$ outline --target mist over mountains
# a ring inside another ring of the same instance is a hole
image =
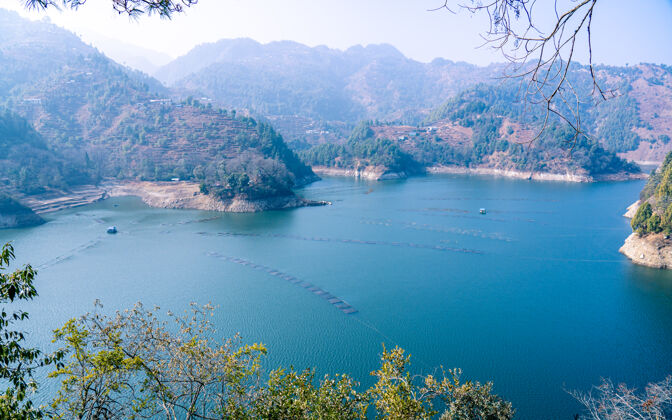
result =
[[[409,59],[391,45],[354,46],[344,51],[286,41],[261,44],[250,39],[223,40],[201,46],[156,70],[153,77],[114,62],[70,32],[45,22],[29,22],[12,12],[0,11],[0,65],[0,103],[12,121],[21,117],[42,139],[54,162],[67,162],[68,171],[78,177],[61,176],[64,186],[69,182],[95,182],[103,178],[152,180],[185,179],[240,190],[237,179],[251,180],[250,195],[284,193],[314,177],[311,170],[297,158],[298,151],[306,163],[322,166],[379,166],[383,172],[395,167],[399,174],[423,173],[424,168],[439,165],[494,168],[505,170],[597,173],[606,174],[633,169],[617,159],[616,155],[636,161],[660,161],[672,147],[672,72],[668,66],[646,64],[628,67],[598,67],[598,78],[608,88],[620,91],[618,98],[582,109],[588,140],[579,142],[575,160],[567,159],[567,133],[556,126],[528,152],[519,146],[534,136],[542,119],[537,112],[524,111],[513,81],[502,80],[504,65],[478,66],[439,58],[427,64]],[[586,68],[576,64],[570,76],[581,93],[590,92]],[[353,136],[352,131],[360,121],[369,121],[367,136]],[[6,185],[19,186],[15,175],[7,175]],[[26,190],[36,191],[46,186],[37,183]],[[248,156],[243,164],[236,158]],[[259,167],[267,168],[261,177]]]
[[[355,46],[343,51],[323,47],[310,47],[290,41],[261,44],[249,39],[232,39],[201,45],[158,70],[155,75],[165,84],[183,92],[196,92],[227,106],[246,109],[269,118],[297,146],[344,140],[357,122],[363,120],[376,120],[398,124],[432,124],[442,118],[440,110],[455,97],[475,88],[483,95],[472,98],[474,102],[485,102],[492,107],[492,98],[505,96],[509,107],[520,108],[521,94],[511,94],[517,87],[515,81],[502,79],[506,66],[499,64],[483,67],[441,59],[426,64],[411,60],[389,45]],[[591,101],[592,86],[585,66],[573,65],[570,75],[582,100],[583,127],[588,135],[612,151],[632,160],[660,162],[672,146],[667,144],[672,131],[672,77],[669,66],[646,64],[626,67],[597,66],[597,77],[603,88],[617,92],[616,98],[608,101]],[[532,127],[539,122],[528,118],[524,123]]]
[[[316,119],[354,122],[364,119],[399,120],[420,121],[431,110],[462,89],[476,83],[490,81],[501,72],[501,65],[480,68],[470,64],[437,59],[428,65],[409,59],[391,45],[355,46],[343,51],[320,46],[312,48],[292,41],[273,42],[264,45],[249,39],[234,39],[198,46],[187,54],[160,68],[155,74],[158,79],[170,86],[182,89],[195,90],[233,107],[253,109],[261,114],[280,115],[301,115]]]

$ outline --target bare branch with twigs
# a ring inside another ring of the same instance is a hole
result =
[[[137,17],[143,14],[153,15],[156,14],[163,18],[170,18],[175,13],[182,13],[187,8],[197,4],[198,0],[111,0],[113,9],[120,14],[126,14],[132,17]],[[65,8],[76,9],[85,4],[87,0],[25,0],[25,4],[28,9],[45,10],[51,7],[58,9],[62,6]]]
[[[452,0],[445,0],[444,4],[432,10],[444,9],[454,13],[458,10],[465,10],[471,13],[486,13],[489,19],[489,28],[482,36],[483,44],[501,52],[509,66],[504,78],[520,79],[521,85],[521,99],[528,104],[543,107],[545,112],[541,128],[535,137],[527,143],[532,143],[540,137],[548,126],[551,117],[555,117],[569,125],[575,132],[573,145],[580,136],[587,136],[581,121],[580,105],[588,100],[606,100],[615,96],[615,92],[603,89],[598,80],[593,60],[592,41],[592,18],[598,0],[568,0],[559,5],[559,0],[552,1],[555,22],[549,30],[543,30],[538,25],[541,4],[536,0],[472,0],[468,3],[452,4]],[[572,84],[568,77],[580,43],[582,33],[586,36],[585,47],[588,53],[588,65],[592,83],[592,91],[589,98],[582,98]],[[545,0],[544,5],[551,4],[550,0]]]

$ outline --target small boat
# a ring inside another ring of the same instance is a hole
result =
[[[116,234],[118,232],[116,226],[112,226],[107,228],[107,233],[110,234]]]
[[[486,214],[486,209],[484,208],[480,208],[479,213],[482,214]]]

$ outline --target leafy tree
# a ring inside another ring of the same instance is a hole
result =
[[[644,202],[638,209],[634,217],[631,222],[632,229],[641,235],[647,232],[649,218],[653,215],[652,205],[648,202]]]
[[[278,369],[271,372],[267,385],[260,392],[257,400],[252,410],[252,418],[275,419],[320,419],[326,420],[355,419],[366,419],[366,412],[368,405],[368,395],[357,392],[355,388],[358,384],[346,375],[337,375],[333,378],[326,376],[316,383],[314,370],[305,370],[301,372],[296,372],[292,370]]]
[[[377,383],[368,391],[376,406],[378,418],[404,420],[429,418],[438,414],[435,406],[438,401],[447,407],[439,419],[444,420],[472,419],[477,420],[507,420],[513,418],[514,412],[510,403],[491,393],[493,383],[481,384],[469,381],[462,383],[460,379],[461,371],[458,369],[449,371],[444,377],[426,376],[412,376],[408,370],[410,359],[401,348],[396,347],[388,352],[384,347],[381,359],[381,368],[371,373],[378,378]]]
[[[649,233],[658,233],[662,231],[661,220],[660,216],[657,214],[653,213],[648,219],[646,222],[646,231]]]
[[[371,129],[372,123],[371,121],[361,121],[352,131],[347,142],[352,143],[356,143],[370,138],[374,136],[375,132]]]
[[[664,160],[663,164],[650,175],[647,183],[640,193],[640,200],[642,203],[631,222],[632,227],[634,231],[641,235],[649,233],[656,233],[663,232],[668,235],[672,233],[672,153],[668,153]]]
[[[42,412],[34,406],[28,395],[37,390],[37,384],[33,378],[33,373],[36,368],[52,364],[59,366],[62,355],[59,351],[51,355],[43,355],[40,349],[24,347],[25,336],[24,332],[12,328],[15,323],[28,319],[28,314],[24,311],[19,310],[9,311],[4,307],[0,315],[0,377],[8,386],[0,398],[0,418],[7,419],[30,419],[41,418]],[[19,301],[31,300],[38,295],[33,284],[36,272],[31,266],[27,265],[12,272],[7,272],[10,264],[15,258],[14,249],[8,242],[0,250],[0,301],[3,306]]]
[[[71,320],[55,332],[55,340],[64,345],[64,350],[70,357],[69,363],[49,375],[61,379],[61,388],[51,407],[59,418],[98,418],[119,419],[162,415],[167,419],[190,418],[219,418],[218,414],[230,413],[232,418],[246,418],[237,415],[246,413],[255,396],[254,387],[259,379],[259,360],[266,350],[262,345],[240,345],[238,337],[224,341],[217,339],[209,319],[212,315],[211,308],[193,305],[191,312],[183,316],[168,315],[169,322],[159,319],[155,310],[146,310],[140,303],[131,309],[109,317],[95,313]]]
[[[443,419],[475,418],[505,420],[513,417],[511,405],[490,392],[492,384],[460,383],[458,370],[443,378],[412,376],[408,370],[411,358],[400,349],[383,350],[380,369],[372,373],[379,379],[375,386],[363,392],[357,390],[359,384],[347,375],[325,376],[318,380],[313,370],[298,371],[281,368],[271,371],[266,380],[262,382],[261,363],[267,349],[261,344],[243,345],[238,336],[228,340],[219,339],[210,322],[213,308],[193,305],[191,311],[183,316],[168,315],[167,321],[158,317],[158,308],[149,311],[139,304],[132,309],[109,316],[94,313],[69,321],[55,332],[55,338],[69,357],[68,363],[53,372],[50,376],[61,380],[61,389],[52,404],[53,416],[57,418],[100,418],[115,419],[156,417],[170,419],[312,419],[316,420],[365,419],[374,414],[379,418],[394,419],[425,419],[440,414],[435,407],[436,401],[446,407]]]

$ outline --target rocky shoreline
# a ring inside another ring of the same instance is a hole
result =
[[[630,259],[633,263],[649,267],[663,269],[672,269],[672,241],[663,234],[650,234],[645,236],[641,236],[636,233],[632,233],[625,241],[624,245],[618,250]]]
[[[321,166],[313,166],[312,168],[315,173],[319,175],[329,176],[350,177],[375,181],[394,179],[403,179],[408,178],[409,174],[405,172],[400,172],[392,171],[387,168],[380,166],[359,166],[352,168],[341,168]]]
[[[426,172],[432,174],[482,175],[540,181],[553,181],[585,183],[607,181],[622,181],[636,179],[646,179],[648,175],[641,173],[634,174],[628,173],[623,173],[595,176],[573,173],[561,173],[535,172],[482,167],[473,168],[456,166],[432,166],[426,168]],[[351,168],[340,168],[320,166],[313,166],[314,173],[326,176],[334,176],[353,177],[359,179],[374,180],[403,179],[413,175],[405,172],[396,172],[380,166],[362,166]]]
[[[198,183],[184,181],[174,182],[124,181],[118,181],[102,183],[97,186],[84,186],[73,189],[67,192],[52,192],[40,195],[21,197],[21,202],[38,214],[48,213],[89,204],[112,197],[129,196],[135,196],[141,198],[143,202],[152,207],[176,209],[193,209],[213,211],[242,213],[312,206],[328,205],[328,202],[306,200],[295,195],[277,196],[254,200],[239,198],[222,201],[200,192],[200,187]]]
[[[629,258],[632,262],[636,264],[653,268],[666,269],[672,269],[672,241],[665,234],[650,234],[643,236],[633,232],[625,241],[624,245],[618,251]],[[639,199],[628,207],[624,217],[632,219],[640,205]]]
[[[454,174],[483,175],[521,179],[541,181],[554,181],[583,183],[607,181],[622,181],[636,179],[646,179],[648,175],[641,173],[634,174],[628,173],[623,173],[595,176],[566,172],[568,173],[557,173],[526,171],[520,171],[508,169],[504,169],[481,167],[472,168],[453,166],[434,166],[427,168],[427,172],[435,174]]]

